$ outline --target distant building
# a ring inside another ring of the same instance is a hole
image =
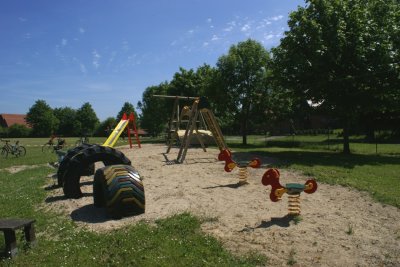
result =
[[[29,124],[26,121],[26,114],[0,114],[0,126],[6,128],[7,128],[15,124],[18,124],[23,125],[30,128]]]

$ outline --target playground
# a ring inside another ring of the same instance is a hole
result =
[[[285,266],[291,262],[304,266],[398,266],[400,262],[399,252],[400,242],[400,212],[398,208],[377,202],[370,197],[368,193],[337,185],[330,185],[318,182],[318,189],[314,194],[301,194],[301,219],[295,220],[288,216],[287,194],[283,196],[281,201],[275,203],[270,200],[271,187],[266,187],[261,184],[261,179],[267,168],[278,163],[276,159],[260,156],[262,167],[257,169],[249,168],[247,184],[242,186],[238,185],[238,169],[228,172],[223,171],[225,163],[217,160],[219,149],[209,147],[205,153],[201,148],[190,148],[187,152],[185,162],[181,164],[174,164],[179,149],[173,147],[167,155],[165,144],[144,144],[141,149],[131,149],[126,145],[118,148],[132,163],[142,177],[146,192],[146,212],[140,215],[125,217],[119,220],[110,219],[104,210],[93,205],[93,176],[82,176],[80,181],[83,197],[76,199],[65,199],[62,188],[47,190],[47,197],[40,209],[62,213],[66,218],[75,222],[80,228],[95,232],[105,233],[141,222],[152,224],[158,220],[186,212],[202,218],[201,230],[216,238],[230,251],[239,255],[252,250],[268,257],[268,266]],[[280,183],[303,183],[311,177],[305,177],[294,171],[282,168],[280,172]],[[256,155],[237,152],[237,156],[249,159]],[[45,188],[50,188],[55,180],[49,175]],[[102,163],[96,163],[96,169],[102,167]]]

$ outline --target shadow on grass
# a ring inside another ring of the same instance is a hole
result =
[[[248,152],[234,152],[234,157],[237,157],[251,159],[251,156],[256,156],[260,158],[263,165],[273,164],[277,167],[288,167],[293,164],[295,164],[309,167],[316,166],[336,166],[350,169],[356,166],[371,165],[400,164],[400,157],[391,155],[359,154],[354,154],[346,155],[346,154],[329,151],[321,151],[303,150],[290,147],[294,150],[286,150],[283,146],[281,151],[268,151],[271,147],[266,148],[260,145],[246,145],[236,144],[231,146],[231,148],[244,149]]]
[[[89,223],[100,223],[105,222],[110,220],[111,219],[107,216],[105,208],[99,208],[97,207],[93,204],[90,204],[83,206],[73,211],[70,216],[72,220],[77,221]]]
[[[396,164],[400,164],[400,157],[384,156],[374,155],[354,154],[348,155],[336,153],[329,152],[313,151],[293,151],[271,152],[263,151],[259,150],[255,150],[251,151],[263,157],[269,157],[281,159],[281,163],[278,162],[278,167],[287,167],[294,164],[310,167],[315,166],[334,166],[351,169],[357,166],[369,165],[374,166],[390,164],[394,165]]]

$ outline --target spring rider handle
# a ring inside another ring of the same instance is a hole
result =
[[[232,159],[232,153],[230,150],[227,149],[223,150],[222,150],[218,156],[218,160],[221,161],[225,161],[225,165],[224,169],[226,172],[230,172],[237,166],[245,168],[243,167],[259,168],[261,165],[261,161],[257,158],[253,158],[249,163],[244,166],[240,166],[238,166],[242,164],[239,164]]]

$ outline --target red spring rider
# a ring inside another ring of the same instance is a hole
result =
[[[258,158],[254,158],[249,162],[238,162],[240,163],[235,162],[232,158],[232,152],[227,149],[223,150],[222,150],[218,156],[218,160],[223,161],[225,161],[225,165],[224,170],[227,172],[231,172],[237,165],[239,169],[239,184],[246,184],[247,182],[248,174],[247,167],[255,168],[259,168],[261,166],[261,162]]]
[[[270,197],[271,201],[276,202],[282,199],[282,194],[287,193],[289,197],[289,215],[300,215],[300,193],[304,191],[309,194],[314,193],[317,189],[317,182],[313,179],[307,180],[305,184],[292,183],[288,183],[285,187],[281,185],[279,181],[280,173],[278,169],[271,168],[267,170],[264,174],[262,178],[262,184],[266,186],[271,185],[272,189],[271,190]]]

